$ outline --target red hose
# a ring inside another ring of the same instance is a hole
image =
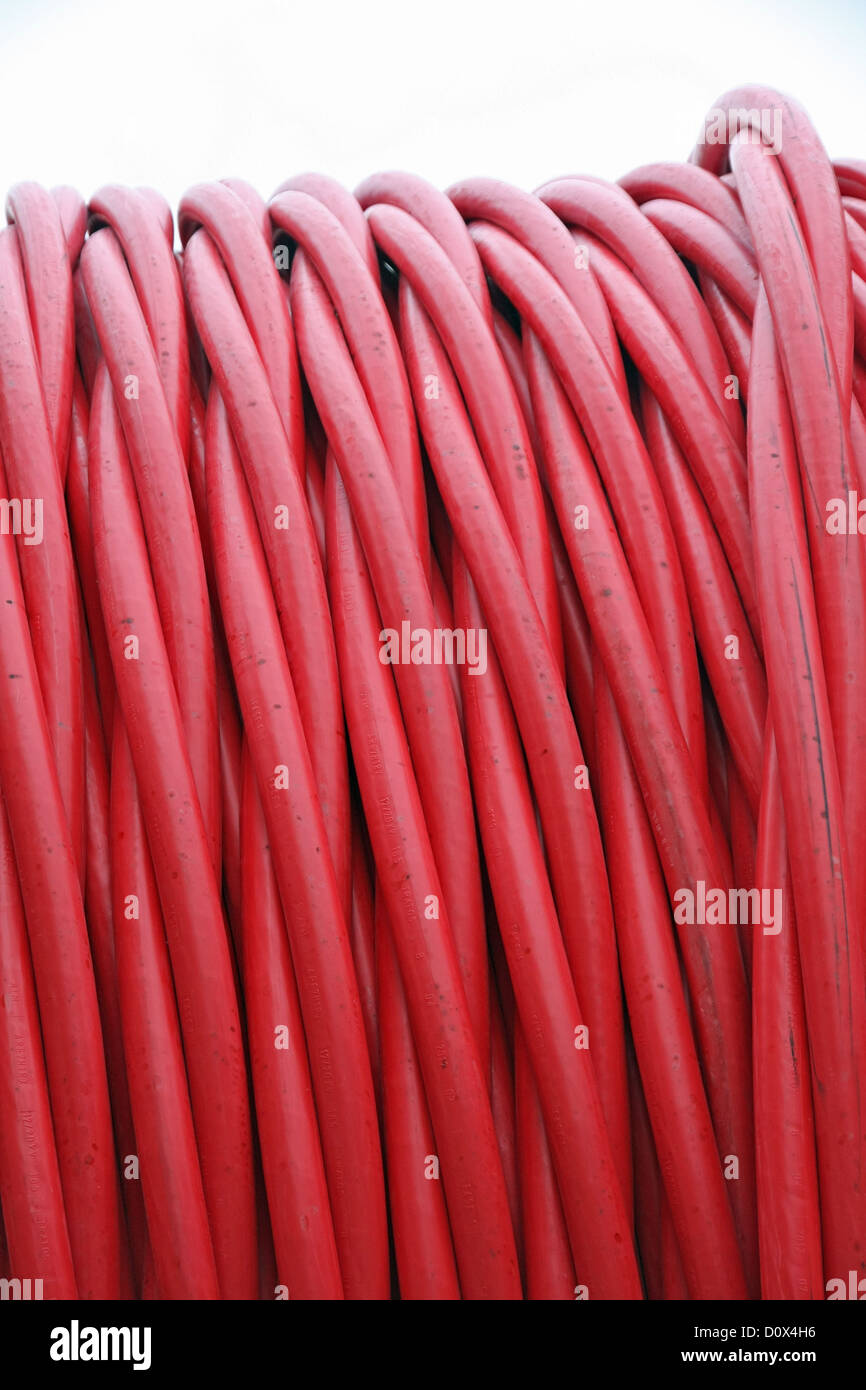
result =
[[[126,728],[168,941],[184,1043],[193,1112],[220,1286],[223,1296],[252,1297],[256,1286],[251,1141],[246,1074],[226,927],[211,857],[212,847],[200,809],[154,591],[145,540],[126,451],[106,369],[98,372],[93,401],[90,454],[93,531],[101,598],[120,707]],[[211,1103],[216,1090],[224,1097],[218,1110]],[[140,897],[137,884],[127,892]]]
[[[866,708],[866,159],[830,159],[797,101],[757,84],[726,92],[707,113],[688,161],[647,163],[614,183],[577,173],[526,192],[498,178],[464,178],[445,193],[409,172],[380,171],[351,191],[318,171],[285,177],[268,202],[242,178],[196,183],[174,210],[157,190],[106,184],[86,203],[72,187],[14,186],[0,238],[0,495],[0,903],[0,1295],[125,1300],[816,1301],[866,1283]]]
[[[228,415],[217,389],[212,386],[208,409],[207,470],[214,557],[222,615],[244,724],[270,838],[273,862],[292,950],[318,1108],[323,1149],[344,1289],[350,1298],[379,1298],[388,1291],[384,1196],[373,1087],[347,930],[295,694],[288,668],[251,503],[228,424]]]

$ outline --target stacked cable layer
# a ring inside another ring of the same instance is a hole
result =
[[[4,1296],[62,1299],[805,1300],[866,1297],[866,161],[831,163],[802,108],[775,90],[731,91],[708,114],[689,162],[646,165],[618,182],[567,176],[530,193],[481,177],[440,192],[412,174],[379,173],[351,193],[321,174],[289,179],[267,203],[238,179],[192,187],[176,213],[153,190],[106,186],[86,205],[71,188],[14,187],[0,239],[0,1274]]]

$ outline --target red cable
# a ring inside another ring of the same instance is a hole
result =
[[[767,1299],[820,1299],[824,1297],[818,1181],[815,1156],[813,1112],[801,970],[790,894],[791,888],[777,754],[772,729],[767,730],[755,876],[758,889],[781,890],[784,914],[778,935],[767,935],[761,926],[754,932],[753,1016],[756,1153],[762,1298]]]
[[[7,667],[0,702],[0,1274],[66,1297],[297,1300],[818,1299],[866,1274],[866,1055],[865,652],[866,580],[859,498],[866,487],[866,160],[830,160],[803,109],[771,87],[730,90],[707,114],[688,162],[647,164],[615,183],[574,175],[527,194],[498,179],[463,179],[446,194],[406,172],[376,173],[353,193],[317,172],[285,179],[269,203],[240,178],[195,185],[173,211],[157,191],[106,185],[87,206],[73,188],[14,187],[0,235],[0,492],[0,644]]]
[[[444,271],[451,291],[450,273],[432,239],[395,209],[376,208],[370,216],[381,240],[380,213],[393,212],[389,227],[399,226],[405,239],[401,246],[389,234],[387,252],[406,269],[409,245],[424,269],[415,283],[400,290],[405,342],[413,392],[425,441],[457,537],[471,567],[503,661],[530,764],[546,835],[561,922],[581,1002],[594,1031],[602,1097],[620,1156],[627,1148],[624,1057],[618,1004],[608,890],[594,812],[588,798],[575,794],[575,779],[584,760],[562,683],[560,658],[541,621],[471,434],[443,345],[427,325],[426,313],[440,314],[446,299],[440,293],[438,311],[429,277]],[[423,386],[431,375],[439,382],[439,396],[428,397]],[[552,764],[547,752],[554,726],[556,747],[564,751]],[[414,282],[417,261],[413,260],[408,271]],[[414,297],[416,284],[424,306]],[[455,283],[454,297],[463,298]]]
[[[402,726],[392,676],[378,658],[378,643],[371,639],[381,623],[345,491],[331,459],[326,480],[330,588],[340,660],[344,692],[349,731],[371,844],[390,922],[401,924],[394,940],[437,1145],[463,1298],[519,1298],[520,1286],[510,1215],[484,1075],[474,1040],[454,946]],[[425,901],[430,912],[438,902],[438,919],[425,915]]]
[[[178,1001],[196,1133],[221,1292],[226,1297],[252,1298],[256,1282],[251,1140],[245,1064],[226,927],[211,857],[213,845],[202,818],[151,577],[151,571],[129,463],[107,372],[104,367],[98,372],[92,405],[90,462],[92,515],[97,574],[120,709],[123,713],[164,921]],[[139,897],[145,885],[115,885],[115,890]],[[211,1103],[216,1090],[223,1096],[219,1109]]]
[[[280,621],[283,640],[297,696],[328,833],[328,841],[345,914],[350,908],[350,835],[344,723],[340,704],[332,624],[319,552],[303,488],[303,454],[288,435],[260,353],[246,323],[227,271],[207,230],[194,231],[184,252],[184,278],[193,313],[225,405],[253,501]],[[259,254],[259,238],[247,213],[246,241]]]
[[[22,508],[18,546],[18,562],[31,625],[31,636],[66,815],[80,876],[83,872],[84,776],[81,651],[76,583],[63,494],[66,455],[58,458],[28,311],[17,229],[8,227],[0,231],[0,440],[7,479]],[[29,504],[33,512],[29,522],[24,509]]]
[[[381,1021],[381,1059],[383,1102],[383,1131],[388,1177],[389,1206],[401,1300],[458,1300],[460,1288],[437,1151],[392,935],[381,892],[376,901],[375,922],[378,999]]]
[[[116,720],[112,753],[111,830],[114,918],[116,922],[117,970],[127,1075],[136,1130],[136,1148],[155,1275],[160,1297],[174,1299],[219,1299],[220,1291],[188,1091],[188,1082],[163,921],[136,786],[129,745],[121,720]]]
[[[215,872],[221,861],[216,700],[213,641],[205,574],[191,491],[180,440],[162,383],[157,355],[115,235],[106,228],[88,237],[80,268],[112,388],[115,408],[124,432],[147,544],[148,558],[198,799],[208,837],[211,859]],[[168,268],[174,284],[174,266]]]
[[[120,1218],[110,1109],[99,1014],[79,878],[68,831],[24,605],[13,538],[0,536],[0,641],[7,679],[0,680],[0,776],[24,905],[38,999],[55,1136],[77,1285],[81,1298],[117,1297],[120,1286]]]
[[[771,714],[775,730],[794,895],[814,1087],[815,1123],[821,1191],[825,1275],[845,1279],[847,1270],[866,1266],[863,1246],[866,1217],[862,1179],[864,1150],[862,1057],[866,1054],[866,1018],[861,931],[854,930],[839,772],[831,729],[829,695],[823,673],[817,611],[812,585],[792,419],[766,295],[762,289],[757,305],[753,338],[753,402],[749,417],[750,490],[754,525],[766,542],[757,553]]]
[[[321,810],[315,794],[312,769],[265,567],[263,550],[222,398],[213,384],[208,407],[207,450],[208,499],[220,604],[239,702],[269,833],[274,866],[291,946],[309,1052],[344,1290],[349,1298],[381,1298],[387,1293],[387,1259],[383,1184],[373,1088],[348,935]]]
[[[257,1100],[258,1129],[279,1278],[287,1287],[289,1298],[342,1300],[343,1290],[293,965],[252,761],[248,749],[244,756],[241,822],[243,881],[243,974],[251,1071]]]
[[[404,639],[404,626],[427,633],[431,642],[438,622],[422,561],[407,525],[403,496],[338,324],[328,305],[324,286],[312,264],[299,251],[293,272],[292,294],[301,358],[314,400],[349,495],[376,594],[381,620],[380,635],[390,630]],[[481,888],[469,783],[455,705],[447,670],[435,664],[424,667],[399,660],[393,666],[416,777],[460,963],[482,1065],[486,1074],[489,1042]]]
[[[77,1295],[43,1056],[41,1032],[23,910],[5,807],[0,802],[0,990],[4,1003],[0,1016],[0,1191],[11,1276],[43,1281],[43,1295],[50,1299],[74,1299]]]

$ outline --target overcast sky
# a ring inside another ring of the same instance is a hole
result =
[[[2,187],[22,179],[75,184],[86,198],[105,182],[156,185],[175,206],[186,186],[203,179],[243,175],[266,197],[289,174],[317,168],[351,186],[376,169],[401,167],[423,175],[441,187],[471,173],[497,175],[529,189],[558,174],[582,172],[613,178],[650,159],[686,157],[704,113],[726,88],[753,80],[794,93],[808,109],[831,154],[866,156],[866,5],[863,0],[660,0],[556,3],[552,0],[359,0],[352,4],[287,0],[141,0],[0,0],[0,86],[4,116],[0,155]]]

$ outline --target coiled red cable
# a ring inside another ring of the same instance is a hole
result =
[[[835,1299],[866,1275],[866,776],[866,498],[866,160],[831,159],[796,101],[759,85],[728,91],[706,115],[688,161],[644,164],[614,184],[579,173],[524,192],[499,179],[466,178],[443,193],[412,173],[374,173],[352,193],[319,172],[287,177],[268,201],[240,178],[194,185],[173,211],[157,191],[106,185],[86,205],[75,189],[16,185],[0,235],[0,1261],[0,1275],[51,1298],[479,1301]]]

